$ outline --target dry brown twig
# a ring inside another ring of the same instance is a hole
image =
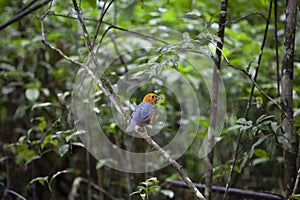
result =
[[[145,127],[144,126],[143,131],[137,131],[137,133],[147,141],[147,143],[153,147],[160,152],[160,153],[174,168],[193,193],[195,197],[195,198],[203,200],[205,199],[201,192],[197,189],[195,185],[191,180],[188,175],[185,171],[184,168],[165,151],[149,136]]]

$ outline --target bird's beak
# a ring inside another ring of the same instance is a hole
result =
[[[156,100],[161,99],[163,99],[163,96],[157,96]]]

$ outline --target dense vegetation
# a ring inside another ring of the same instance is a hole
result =
[[[100,1],[92,0],[67,1],[18,0],[0,2],[0,13],[2,24],[19,15],[25,14],[6,27],[1,26],[0,33],[0,174],[0,195],[5,199],[50,199],[72,199],[76,193],[76,199],[138,199],[142,198],[157,199],[189,199],[192,195],[188,189],[182,189],[171,184],[168,180],[180,180],[178,173],[170,165],[155,171],[140,173],[127,173],[109,167],[110,159],[97,159],[86,150],[87,143],[82,137],[82,133],[74,127],[79,117],[74,112],[74,98],[81,100],[80,95],[73,92],[79,84],[89,93],[93,91],[97,123],[89,127],[94,130],[101,127],[108,139],[118,146],[124,148],[129,140],[135,145],[130,150],[137,152],[151,151],[152,147],[140,138],[131,140],[121,129],[112,109],[111,99],[92,80],[88,75],[79,75],[84,68],[82,64],[93,58],[93,51],[101,63],[107,65],[105,58],[113,59],[105,70],[93,67],[94,73],[108,91],[118,95],[118,101],[125,105],[127,115],[147,92],[157,92],[166,98],[158,103],[157,113],[164,109],[166,120],[162,132],[152,137],[160,146],[164,146],[174,139],[179,127],[181,101],[169,87],[176,85],[187,99],[192,98],[179,77],[183,77],[192,85],[200,104],[201,115],[192,120],[200,127],[195,131],[187,125],[187,135],[195,138],[192,145],[177,160],[183,167],[193,182],[204,184],[206,175],[206,159],[197,155],[199,144],[206,136],[211,118],[210,105],[211,98],[210,87],[214,84],[207,84],[204,74],[213,71],[213,59],[216,49],[215,44],[221,41],[218,34],[221,1],[213,0],[207,1],[179,0],[175,1],[145,0]],[[281,81],[286,69],[283,65],[286,15],[286,2],[272,0],[235,0],[227,2],[227,14],[220,72],[225,91],[220,99],[226,106],[222,131],[215,139],[219,141],[214,148],[212,184],[225,187],[230,177],[230,186],[252,191],[266,191],[284,196],[287,191],[285,177],[289,171],[286,167],[285,157],[286,151],[298,158],[298,135],[300,124],[300,75],[300,42],[299,21],[295,24],[296,32],[292,90],[293,102],[289,104],[294,112],[292,132],[295,136],[295,141],[290,140],[283,128],[286,112],[280,93],[285,86]],[[120,91],[127,84],[117,82],[124,79],[126,73],[131,70],[149,69],[154,69],[162,73],[166,71],[180,74],[176,77],[172,73],[173,80],[152,79],[140,85],[142,80],[136,75],[136,87],[126,99]],[[135,30],[141,34],[149,34],[155,42],[152,49],[133,49],[141,36],[130,37],[130,30]],[[200,49],[201,55],[196,63],[200,63],[200,67],[178,56],[183,48]],[[176,31],[168,41],[177,45],[165,45],[162,49],[159,39],[163,39],[164,29],[166,34],[170,34],[169,30]],[[224,194],[212,193],[212,199],[222,199]],[[97,49],[103,43],[106,52]],[[160,29],[160,36],[150,31]],[[119,38],[112,40],[114,34],[119,34]],[[56,50],[60,51],[69,58],[66,59]],[[118,57],[110,56],[117,51]],[[229,173],[234,163],[233,174]],[[178,44],[180,38],[185,42]]]

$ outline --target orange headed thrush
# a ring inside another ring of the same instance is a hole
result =
[[[135,109],[131,116],[131,119],[129,124],[125,131],[128,132],[132,132],[134,129],[136,125],[141,126],[151,123],[151,122],[154,117],[155,108],[155,104],[156,100],[160,99],[163,97],[156,95],[158,94],[150,93],[143,98],[143,102],[140,103]]]

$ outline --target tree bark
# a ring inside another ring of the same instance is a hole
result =
[[[218,37],[220,38],[221,42],[218,42],[217,45],[215,63],[213,74],[213,84],[212,93],[211,97],[212,101],[210,121],[210,124],[208,132],[208,137],[207,152],[209,152],[207,156],[206,167],[205,192],[205,196],[207,200],[211,200],[212,188],[213,166],[214,149],[213,148],[215,141],[214,142],[215,138],[214,139],[215,133],[215,129],[218,111],[218,98],[220,78],[219,77],[219,73],[221,65],[222,53],[223,44],[224,40],[224,36],[227,10],[227,0],[222,0],[221,5],[221,9],[219,23]]]
[[[284,48],[282,64],[282,86],[281,97],[284,111],[288,117],[284,117],[282,123],[282,127],[284,135],[291,145],[292,151],[284,150],[284,175],[286,195],[285,196],[286,200],[293,193],[293,189],[295,181],[297,174],[297,168],[296,164],[297,156],[296,151],[297,153],[298,139],[293,124],[293,80],[294,50],[295,38],[296,20],[297,4],[297,0],[287,0],[286,9],[285,35],[284,38]]]

